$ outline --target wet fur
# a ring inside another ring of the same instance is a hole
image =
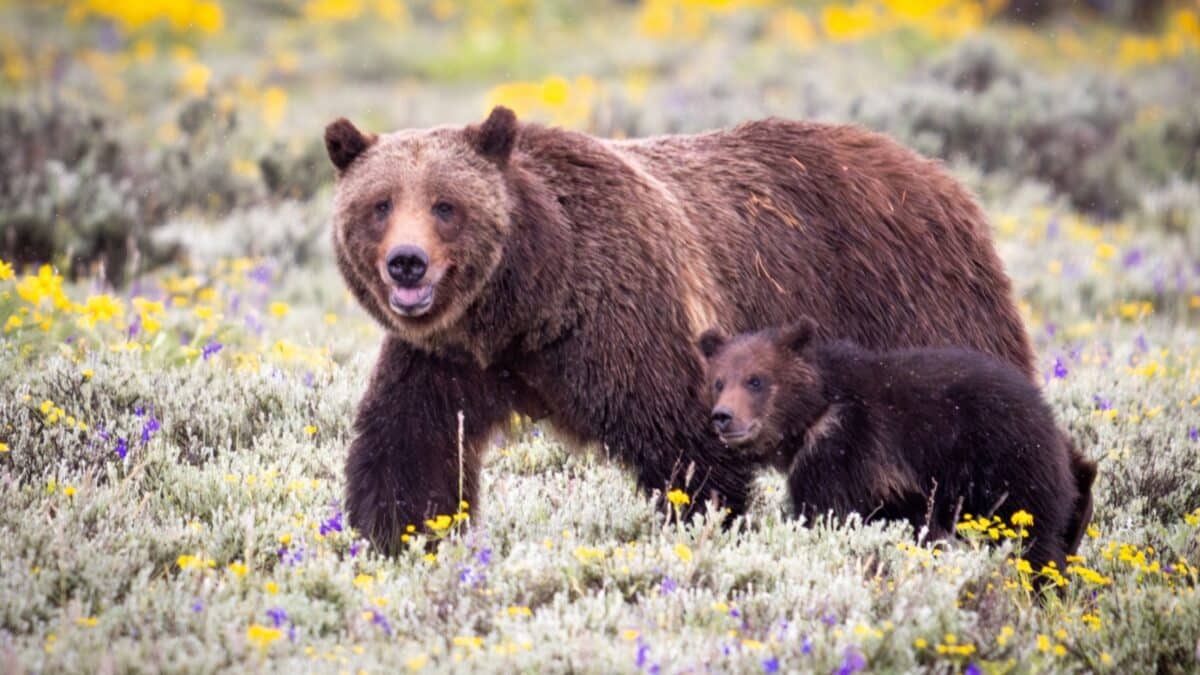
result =
[[[340,162],[333,235],[340,269],[355,297],[390,331],[360,407],[346,472],[350,522],[387,550],[395,546],[403,526],[457,508],[457,410],[464,410],[468,500],[478,502],[476,482],[488,432],[514,409],[545,417],[571,438],[605,445],[650,490],[680,487],[694,494],[693,504],[715,495],[736,515],[745,507],[750,468],[707,432],[701,362],[692,343],[701,324],[715,318],[726,331],[745,331],[811,314],[819,319],[824,334],[878,347],[963,344],[996,353],[1031,375],[1033,358],[984,217],[968,193],[937,166],[881,136],[856,128],[771,119],[705,134],[613,142],[494,115],[482,125],[368,136],[365,149],[348,161],[343,150],[359,146],[345,126],[332,130]],[[428,184],[430,174],[464,201],[471,220],[446,254],[460,272],[446,292],[447,309],[421,325],[403,322],[388,310],[374,259],[380,233],[364,220],[373,195],[386,190],[405,200]]]

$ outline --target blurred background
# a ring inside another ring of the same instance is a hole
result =
[[[324,124],[342,114],[371,130],[477,121],[498,102],[513,107],[522,118],[615,137],[698,131],[770,115],[857,123],[889,134],[949,164],[984,200],[1032,321],[1057,307],[1135,319],[1157,309],[1178,318],[1194,317],[1200,226],[1200,6],[1195,0],[860,0],[849,2],[762,0],[621,0],[585,1],[314,0],[287,2],[88,0],[29,2],[0,3],[0,257],[15,275],[49,262],[48,281],[89,279],[93,291],[120,289],[166,265],[184,284],[159,290],[158,298],[190,306],[219,265],[242,273],[272,264],[259,278],[304,266],[331,270],[326,233],[332,174],[320,140]],[[53,314],[81,312],[46,290],[27,304],[0,299],[0,319],[9,312],[8,334],[53,327]],[[118,293],[91,324],[153,318],[123,302]],[[182,341],[197,349],[195,333],[219,333],[211,321],[207,331],[186,331]],[[339,300],[327,309],[354,311]]]

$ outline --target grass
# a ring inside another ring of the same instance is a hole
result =
[[[353,408],[364,387],[382,333],[349,298],[333,264],[327,235],[328,185],[309,201],[261,200],[226,211],[178,211],[153,236],[179,245],[186,255],[115,290],[96,275],[68,281],[49,269],[0,270],[0,662],[6,672],[430,671],[1005,672],[1194,672],[1198,667],[1200,560],[1200,261],[1195,250],[1200,200],[1172,202],[1171,228],[1141,205],[1111,222],[1078,213],[1042,186],[989,175],[956,161],[955,170],[984,196],[1000,253],[1013,279],[1052,405],[1085,453],[1099,462],[1094,523],[1058,594],[1037,601],[1007,539],[992,547],[987,532],[922,547],[903,526],[796,522],[787,512],[780,476],[763,473],[749,514],[728,530],[706,515],[686,523],[658,515],[627,473],[597,453],[568,450],[546,430],[517,419],[487,458],[482,502],[465,506],[469,517],[411,535],[409,551],[383,558],[349,530],[341,512],[342,466]],[[643,134],[705,125],[711,115],[743,118],[802,109],[808,92],[831,97],[845,80],[851,98],[872,91],[943,43],[908,29],[863,45],[838,43],[803,56],[799,85],[712,93],[716,111],[687,109],[714,82],[770,77],[788,66],[780,50],[765,42],[722,65],[721,55],[753,32],[739,15],[688,64],[688,46],[662,39],[574,54],[562,111],[533,101],[542,116],[619,130],[624,113]],[[545,83],[518,31],[446,62],[391,44],[388,58],[426,71],[411,82],[389,84],[359,58],[358,77],[331,75],[329,46],[319,34],[296,70],[268,76],[292,84],[284,125],[274,131],[259,121],[241,130],[263,142],[308,142],[327,115],[360,112],[380,124],[474,119],[495,82],[475,78],[516,57],[536,82],[511,89],[536,94]],[[155,129],[179,101],[147,95],[173,88],[170,75],[139,65],[148,87],[112,110],[138,110],[124,134]],[[244,37],[267,16],[236,23],[200,53],[217,71],[248,53]],[[647,99],[613,92],[627,66],[646,79]],[[1027,35],[1004,28],[989,36],[1016,49],[1037,51]],[[597,99],[577,102],[578,73],[601,77]],[[316,29],[292,18],[281,20],[293,48]],[[235,104],[253,121],[260,103],[234,89]],[[44,35],[77,34],[52,22],[36,26]],[[1160,108],[1156,89],[1131,89]],[[548,38],[568,50],[571,34]],[[72,79],[67,94],[90,91]],[[1169,77],[1169,63],[1146,80]],[[398,98],[418,99],[399,113]]]

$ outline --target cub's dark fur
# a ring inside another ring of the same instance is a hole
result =
[[[699,345],[707,360],[708,382],[714,397],[713,424],[724,443],[760,461],[772,463],[787,473],[790,495],[797,513],[807,515],[860,513],[866,519],[907,519],[918,531],[927,525],[931,538],[951,536],[962,514],[1003,516],[1007,522],[1016,511],[1025,510],[1034,516],[1024,555],[1036,569],[1053,560],[1063,570],[1066,555],[1075,552],[1092,513],[1091,487],[1096,469],[1058,428],[1051,410],[1027,376],[1014,366],[976,351],[954,348],[928,348],[875,352],[844,342],[815,341],[816,324],[807,318],[789,327],[746,334],[727,341],[715,330],[703,334]]]

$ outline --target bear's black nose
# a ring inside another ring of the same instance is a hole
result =
[[[401,286],[408,287],[416,286],[426,272],[428,265],[428,256],[421,247],[410,245],[401,245],[393,248],[389,251],[387,259],[387,270],[392,279]]]
[[[733,419],[731,412],[728,408],[720,407],[713,410],[711,417],[714,426],[718,432],[723,432],[727,430]]]

